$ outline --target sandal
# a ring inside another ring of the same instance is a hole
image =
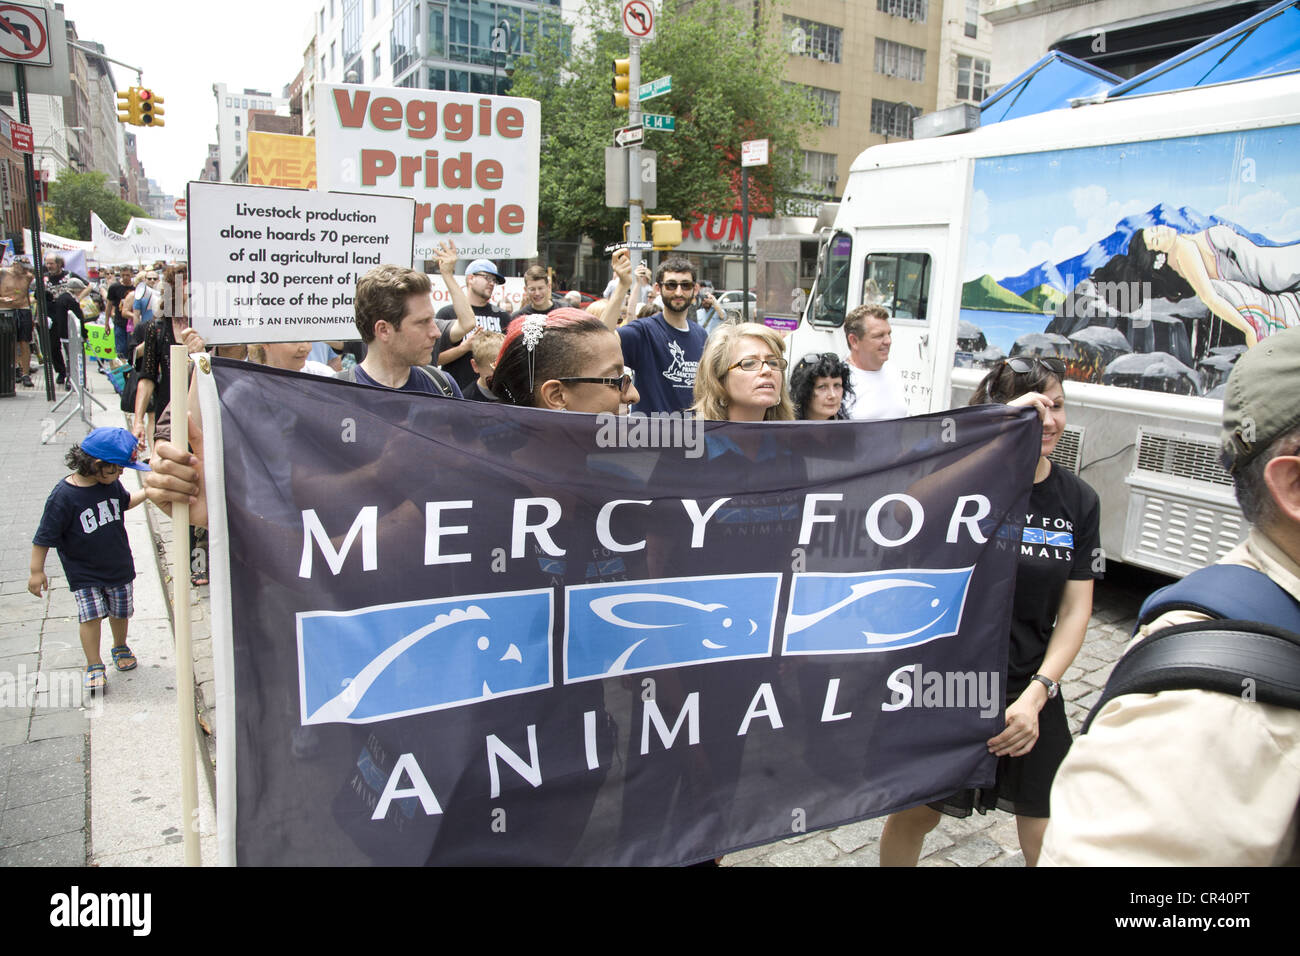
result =
[[[87,666],[83,681],[83,688],[93,694],[106,688],[106,670],[104,665],[100,664]]]
[[[118,671],[129,671],[136,668],[138,662],[127,645],[114,646],[110,649],[113,663]]]

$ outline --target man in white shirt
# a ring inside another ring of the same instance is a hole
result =
[[[890,354],[891,334],[888,311],[880,305],[862,305],[850,311],[845,320],[844,327],[849,348],[848,360],[853,391],[853,402],[848,410],[850,418],[856,420],[879,420],[906,417],[908,413],[902,383],[896,373],[884,368]]]

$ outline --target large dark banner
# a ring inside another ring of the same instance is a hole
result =
[[[708,423],[567,414],[404,394],[214,359],[221,423],[218,437],[207,393],[209,480],[214,509],[217,574],[227,560],[229,588],[213,581],[221,744],[235,755],[220,767],[224,857],[242,864],[678,864],[901,808],[992,781],[995,764],[984,743],[1002,728],[1009,611],[1022,517],[1040,442],[1033,411],[992,406],[882,423]]]

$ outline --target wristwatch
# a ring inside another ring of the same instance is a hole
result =
[[[1054,698],[1058,695],[1060,686],[1059,682],[1051,679],[1041,674],[1036,674],[1030,679],[1039,682],[1043,684],[1047,691],[1047,696],[1049,700]]]

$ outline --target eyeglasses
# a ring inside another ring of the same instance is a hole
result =
[[[810,353],[802,357],[798,362],[798,366],[811,365],[815,365],[819,363],[823,360],[827,360],[837,364],[842,361],[839,355],[833,352],[825,352],[823,353]]]
[[[619,377],[567,377],[556,379],[562,383],[578,383],[601,384],[617,389],[621,395],[625,395],[634,382],[634,373],[629,370]]]
[[[737,368],[749,372],[757,371],[764,365],[778,372],[784,371],[788,366],[788,362],[783,358],[776,358],[760,359],[751,356],[740,360],[727,368],[728,372]]]
[[[692,281],[681,282],[668,280],[660,283],[661,288],[666,291],[687,290],[694,288],[696,282]]]
[[[1035,357],[1028,359],[1017,357],[1004,360],[1005,364],[1014,372],[1018,374],[1028,374],[1037,366],[1059,379],[1063,379],[1066,371],[1065,362],[1059,358],[1049,357],[1045,358]]]

